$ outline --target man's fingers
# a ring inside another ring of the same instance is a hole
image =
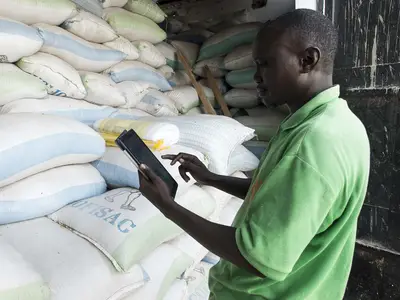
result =
[[[140,166],[140,170],[150,181],[155,182],[158,178],[158,177],[147,165],[141,164]]]
[[[189,182],[190,181],[190,177],[187,175],[187,171],[186,168],[184,168],[181,164],[178,169],[181,176],[185,181],[185,182]]]
[[[171,164],[172,165],[174,165],[179,161],[183,160],[193,162],[197,159],[196,157],[190,154],[184,153],[180,153],[176,155],[163,155],[162,158],[164,159],[168,159],[172,161]]]

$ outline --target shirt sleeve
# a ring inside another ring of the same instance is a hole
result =
[[[289,156],[283,158],[275,169],[266,178],[262,177],[262,170],[258,176],[258,183],[259,189],[246,201],[250,201],[246,219],[239,226],[236,231],[236,240],[239,250],[249,263],[268,278],[278,281],[283,281],[290,272],[307,246],[318,232],[330,210],[335,199],[334,192],[325,179],[319,172],[306,162],[297,156]]]

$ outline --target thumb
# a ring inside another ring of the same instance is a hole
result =
[[[141,164],[139,168],[140,168],[140,170],[150,181],[155,182],[158,178],[158,177],[147,165],[143,164]]]

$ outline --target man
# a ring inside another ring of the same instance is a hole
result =
[[[151,180],[146,180],[141,176],[141,192],[171,220],[177,224],[208,249],[222,258],[221,262],[213,268],[210,274],[211,300],[283,299],[288,300],[338,300],[343,298],[351,266],[355,243],[357,219],[367,190],[370,154],[368,138],[363,125],[348,107],[346,101],[339,98],[339,87],[332,84],[332,75],[338,37],[336,30],[330,21],[318,12],[303,9],[289,13],[264,26],[259,33],[254,46],[253,54],[258,70],[256,76],[260,97],[270,105],[289,105],[292,113],[280,126],[251,181],[212,174],[194,157],[186,154],[164,157],[181,164],[180,168],[183,179],[188,180],[187,173],[203,184],[210,185],[244,199],[244,203],[231,227],[217,225],[199,217],[176,204],[168,195],[168,189],[161,179],[145,166],[140,167]]]

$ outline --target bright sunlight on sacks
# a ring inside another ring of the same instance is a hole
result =
[[[120,107],[127,108],[133,108],[137,106],[142,100],[150,91],[150,84],[143,82],[128,81],[124,81],[124,82],[119,83],[118,82],[117,87],[120,93],[124,96],[125,100],[125,104]]]
[[[153,0],[128,0],[128,1],[124,8],[134,13],[141,15],[150,19],[157,23],[160,23],[164,21],[166,17],[166,15]]]
[[[259,105],[260,103],[260,99],[259,101],[257,90],[235,89],[233,89],[224,94],[224,99],[227,105],[231,107],[238,108],[253,108]]]
[[[103,12],[103,8],[99,0],[70,0],[73,2],[80,8],[85,10],[99,17],[101,17]]]
[[[107,147],[105,154],[101,159],[92,163],[104,178],[108,186],[112,188],[129,187],[136,188],[138,189],[140,185],[139,182],[138,171],[136,167],[125,154],[124,152],[117,147]],[[179,195],[185,193],[189,187],[196,182],[192,179],[188,182],[183,181],[178,169],[179,162],[172,167],[169,160],[162,159],[162,155],[169,154],[177,154],[183,152],[194,155],[200,159],[204,164],[209,165],[203,154],[198,151],[179,145],[174,145],[165,150],[157,151],[153,151],[154,154],[172,176],[178,184],[178,189],[177,194]]]
[[[91,162],[99,158],[104,154],[105,148],[105,143],[101,136],[89,127],[77,121],[57,116],[45,115],[29,113],[20,113],[18,114],[6,114],[1,116],[0,121],[0,139],[2,143],[0,146],[0,187],[10,184],[27,177],[52,168],[65,165]],[[25,154],[30,152],[30,156]]]
[[[98,171],[92,166],[88,164],[65,166],[51,169],[34,175],[4,187],[0,188],[0,224],[7,224],[45,216],[54,212],[68,204],[75,201],[99,195],[106,191],[106,183]]]
[[[84,123],[88,125],[92,125],[95,122],[102,119],[107,118],[117,110],[111,107],[95,105],[84,101],[63,97],[51,96],[50,94],[47,98],[41,99],[23,99],[14,101],[3,106],[0,110],[0,114],[15,113],[35,113],[52,115],[56,115],[73,119]]]
[[[72,33],[82,38],[87,41],[95,43],[104,43],[109,42],[114,40],[118,37],[114,31],[108,23],[102,19],[88,12],[81,10],[78,15],[65,21],[62,25],[63,28]]]
[[[0,276],[0,298],[5,300],[9,299],[28,300],[50,300],[50,290],[40,274],[38,274],[31,264],[25,261],[22,255],[13,247],[7,242],[5,238],[0,236],[0,263],[1,267]]]
[[[198,106],[199,104],[199,98],[196,89],[191,86],[187,85],[188,86],[181,86],[173,88],[173,90],[165,93],[168,97],[174,101],[176,107],[180,113],[185,114],[191,109]]]
[[[245,23],[243,24],[237,25],[226,29],[214,35],[205,41],[201,48],[198,60],[200,61],[209,58],[216,57],[227,54],[231,52],[239,46],[253,43],[262,23]]]
[[[147,112],[153,116],[157,117],[170,116],[178,116],[178,111],[173,101],[169,96],[163,93],[153,89],[146,94],[136,106],[138,108],[142,110]]]
[[[46,86],[41,80],[34,76],[28,74],[20,70],[19,68],[12,64],[0,63],[0,106],[1,106],[13,101],[24,98],[43,98],[47,96]]]
[[[19,22],[9,19],[0,17],[0,34],[1,38],[0,43],[0,59],[1,63],[13,62],[17,61],[24,56],[28,56],[38,52],[43,44],[43,41],[36,29]]]
[[[22,70],[39,78],[46,84],[47,92],[52,95],[70,97],[76,99],[82,99],[87,95],[78,72],[70,65],[57,57],[46,53],[39,52],[31,56],[22,58],[17,64]]]
[[[132,43],[138,48],[139,52],[139,58],[138,60],[144,63],[153,67],[154,68],[158,68],[166,64],[166,59],[162,53],[152,44],[150,42],[144,41],[136,41]]]
[[[42,22],[54,25],[59,25],[67,19],[73,17],[78,13],[76,5],[69,0],[23,0],[25,1],[17,0],[6,0],[7,4],[3,3],[0,7],[0,15],[29,25]]]
[[[138,14],[132,13],[123,9],[119,8],[108,8],[104,10],[103,20],[104,18],[118,34],[126,38],[131,41],[145,40],[154,44],[158,43],[166,39],[166,33],[153,21],[145,17]]]
[[[95,129],[100,132],[104,132],[120,134],[125,130],[133,129],[139,136],[142,139],[147,141],[158,142],[162,141],[163,146],[167,147],[176,144],[179,140],[180,133],[179,128],[175,125],[168,123],[164,122],[160,122],[156,119],[152,117],[147,118],[138,120],[127,120],[113,119],[111,118],[99,121],[94,124]]]
[[[217,78],[222,77],[227,73],[224,66],[222,57],[215,57],[217,58],[206,59],[199,62],[194,66],[193,72],[197,75],[204,78],[207,78],[207,75],[205,71],[205,66],[208,66],[210,70],[212,75]]]
[[[164,242],[168,241],[183,232],[178,226],[169,220],[147,199],[137,190],[124,188],[113,190],[100,196],[73,203],[50,216],[56,222],[67,226],[83,237],[89,240],[110,258],[118,271],[128,271],[131,267]],[[201,217],[207,217],[212,213],[215,207],[214,200],[197,186],[192,186],[186,193],[174,200],[178,203]],[[97,207],[93,210],[93,205]]]
[[[59,27],[43,24],[36,24],[35,27],[37,27],[44,41],[41,51],[50,54],[54,55],[62,59],[78,70],[97,72],[101,72],[123,60],[126,56],[125,54],[119,51],[109,48],[105,46],[89,42]]]
[[[143,284],[149,279],[140,266],[135,266],[126,273],[122,274],[117,272],[105,255],[90,243],[75,234],[68,229],[60,226],[48,218],[41,218],[1,227],[0,232],[15,249],[20,252],[24,259],[32,265],[38,273],[42,275],[43,279],[48,285],[51,291],[51,300],[121,300]],[[36,300],[36,298],[29,298],[29,300]]]
[[[256,72],[256,68],[249,68],[245,69],[232,71],[227,74],[225,78],[227,83],[234,88],[245,89],[255,89],[257,88],[257,84],[254,79],[255,74]]]
[[[152,84],[162,91],[167,91],[171,90],[171,87],[167,80],[158,72],[153,68],[141,62],[135,61],[125,61],[116,65],[105,71],[105,73],[110,75],[114,82],[119,83],[123,81],[137,81],[148,82]]]
[[[224,58],[224,65],[227,70],[238,70],[256,66],[255,65],[255,63],[253,59],[252,52],[252,46],[251,44],[249,45],[244,45],[239,47],[234,50]]]
[[[228,175],[228,167],[229,160],[234,150],[245,141],[249,140],[254,137],[254,130],[244,126],[238,122],[230,118],[222,116],[204,115],[196,116],[181,116],[178,118],[171,118],[165,117],[158,119],[162,122],[167,122],[176,125],[179,129],[180,133],[179,144],[195,149],[206,155],[210,161],[210,165],[209,169],[213,172],[224,175]]]
[[[122,52],[126,54],[127,55],[125,59],[126,60],[135,60],[139,58],[139,52],[137,48],[127,39],[121,36],[118,37],[118,38],[112,41],[104,43],[104,45],[108,47]]]

